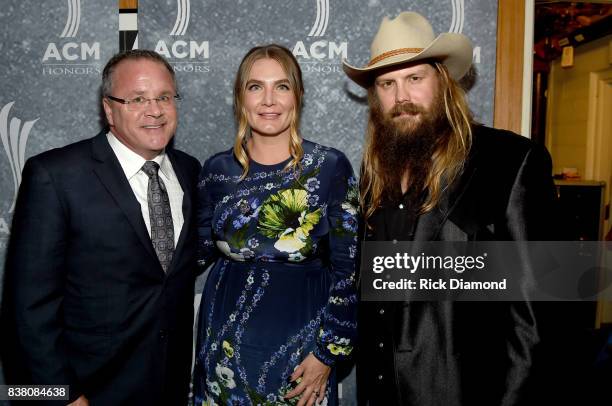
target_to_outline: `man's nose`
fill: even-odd
[[[146,104],[145,109],[145,114],[150,116],[157,117],[161,116],[163,113],[163,109],[160,104],[162,104],[156,99],[149,99]]]
[[[410,94],[406,86],[402,82],[398,82],[396,87],[395,100],[397,104],[403,103],[406,102],[410,102]]]

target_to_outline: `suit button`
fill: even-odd
[[[167,334],[166,330],[163,330],[163,329],[159,331],[159,335],[160,339],[164,340],[165,338],[166,340]]]
[[[377,377],[379,381],[382,381],[383,379],[383,375],[381,374],[379,375],[377,376],[379,377]]]
[[[398,205],[399,209],[403,209],[404,207],[404,205],[403,204],[399,204],[399,207]]]
[[[384,347],[384,343],[382,342],[381,342],[378,344],[379,348],[383,348]]]
[[[380,316],[381,315],[384,315],[385,311],[382,307],[379,311]]]

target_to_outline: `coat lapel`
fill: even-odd
[[[144,247],[150,255],[157,259],[157,256],[154,250],[145,224],[143,219],[140,205],[135,197],[131,187],[119,163],[106,138],[106,132],[104,130],[92,140],[92,156],[98,163],[94,171],[102,183],[124,213],[129,223],[130,223]]]
[[[453,183],[450,187],[445,187],[438,205],[432,210],[418,217],[414,240],[417,241],[435,241],[440,240],[441,231],[449,217],[461,204],[463,198],[477,170],[476,160],[478,153],[476,146],[474,145],[466,163],[462,174]]]

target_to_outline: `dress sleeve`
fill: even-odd
[[[209,170],[210,166],[210,161],[206,161],[200,174],[197,187],[198,199],[197,224],[198,236],[198,262],[199,266],[206,268],[211,262],[215,260],[216,252],[213,238],[212,221],[215,203],[211,193],[212,178],[212,174]]]
[[[327,218],[329,222],[329,250],[332,280],[329,299],[323,317],[314,354],[319,360],[331,366],[338,360],[346,358],[351,354],[356,341],[356,313],[357,299],[355,278],[357,253],[358,199],[357,183],[350,163],[344,155],[340,152],[333,172],[329,174],[333,177],[330,188],[327,210]]]

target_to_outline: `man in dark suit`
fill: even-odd
[[[46,152],[29,159],[25,166],[14,217],[10,245],[7,253],[3,334],[11,333],[12,342],[6,346],[5,367],[9,384],[69,385],[71,402],[75,404],[121,405],[125,404],[178,405],[187,403],[191,361],[196,237],[194,230],[195,190],[200,165],[195,158],[168,146],[176,130],[178,97],[173,69],[162,57],[153,51],[135,50],[114,55],[103,70],[102,101],[109,128],[92,138]]]
[[[372,44],[372,59],[365,68],[356,68],[344,62],[344,70],[351,79],[368,90],[370,114],[361,178],[361,189],[366,241],[402,241],[549,240],[555,192],[551,174],[551,160],[546,150],[515,134],[478,125],[473,120],[462,89],[457,83],[469,70],[472,60],[472,45],[468,38],[460,34],[448,33],[435,37],[429,21],[417,13],[405,12],[392,20],[384,19]],[[371,405],[411,405],[424,406],[537,404],[534,396],[545,389],[536,383],[544,339],[535,305],[527,300],[494,303],[437,301],[361,302],[359,327],[358,386],[361,403]]]

